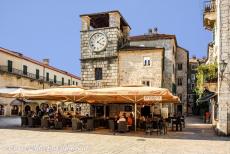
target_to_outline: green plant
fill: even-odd
[[[217,63],[213,63],[215,64],[203,64],[199,66],[198,67],[197,69],[196,80],[197,78],[196,82],[196,86],[195,91],[198,96],[201,97],[202,93],[203,95],[204,87],[204,83],[213,82],[213,81],[217,81],[218,75],[218,70]]]

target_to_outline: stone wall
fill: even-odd
[[[146,50],[124,51],[120,51],[119,54],[119,78],[120,84],[121,86],[134,85],[141,85],[143,80],[144,81],[150,81],[150,86],[155,87],[162,87],[162,75],[163,71],[162,69],[163,63],[164,49],[155,49],[151,50]],[[150,66],[144,66],[144,57],[150,57],[151,61],[151,62]]]
[[[119,43],[121,37],[121,33],[119,29],[115,27],[107,27],[109,28],[97,29],[89,31],[82,31],[81,34],[81,73],[82,83],[83,87],[88,88],[97,88],[108,87],[117,86],[118,84],[118,56],[117,52],[118,48],[118,41]],[[89,44],[89,40],[91,35],[95,33],[96,32],[101,32],[105,34],[107,36],[108,40],[108,44],[105,50],[98,53],[99,52],[94,52],[90,49]],[[102,68],[103,75],[102,80],[95,80],[95,68],[98,68],[96,67]]]
[[[223,74],[223,78],[222,80],[220,76],[219,78],[219,101],[218,99],[219,107],[219,120],[217,126],[218,131],[221,133],[230,135],[230,101],[229,99],[230,93],[230,45],[230,1],[228,0],[220,0],[218,1],[217,2],[218,6],[217,11],[217,26],[218,32],[217,37],[215,41],[219,49],[219,62],[220,64],[220,60],[224,60],[227,64],[227,65]],[[219,74],[221,75],[220,68],[219,70]]]
[[[138,41],[134,41],[130,42],[130,46],[139,46],[152,47],[163,48],[165,49],[164,66],[163,83],[163,87],[169,89],[171,92],[172,90],[172,84],[175,83],[175,62],[176,46],[175,41],[172,39],[161,39],[159,40]]]
[[[177,84],[177,96],[182,95],[182,99],[181,102],[183,107],[182,112],[185,113],[187,112],[187,88],[188,82],[187,84],[188,78],[188,52],[182,48],[178,47],[177,49],[176,56],[176,65],[178,64],[182,64],[182,70],[178,70],[177,65],[176,68],[176,79],[180,78],[184,79],[182,81],[182,86],[178,86]]]

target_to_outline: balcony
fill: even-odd
[[[17,78],[26,77],[24,78],[29,78],[31,81],[36,80],[40,82],[49,83],[51,85],[62,85],[62,82],[60,81],[53,82],[55,81],[53,79],[49,79],[49,81],[47,81],[45,77],[41,76],[38,76],[35,74],[27,72],[25,75],[22,70],[16,69],[15,68],[9,69],[8,66],[2,65],[0,65],[0,72],[3,72],[12,74],[17,76]],[[66,83],[63,85],[67,85]]]
[[[204,8],[203,21],[204,27],[209,30],[212,31],[215,25],[216,19],[216,0],[210,0],[212,1],[208,1],[204,2]]]

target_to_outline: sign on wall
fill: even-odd
[[[144,96],[144,101],[162,101],[162,96]]]

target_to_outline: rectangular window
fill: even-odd
[[[39,69],[36,69],[36,79],[39,79],[40,74],[39,73]]]
[[[49,81],[49,73],[47,71],[46,76],[46,81]]]
[[[12,72],[13,70],[13,62],[10,60],[8,60],[8,72]]]
[[[191,85],[191,90],[194,90],[195,86],[195,84],[193,82]]]
[[[68,79],[68,85],[70,85],[70,79]]]
[[[102,80],[102,68],[95,68],[95,80]]]
[[[178,86],[182,86],[182,83],[183,79],[182,78],[178,78],[177,80],[177,84]]]
[[[75,85],[75,84],[74,80],[72,84]]]
[[[150,84],[150,81],[142,81],[142,83],[144,86],[148,86],[149,88]]]
[[[195,74],[191,74],[191,80],[194,81],[195,81]]]
[[[27,75],[27,66],[25,65],[23,65],[23,75]]]
[[[175,73],[175,67],[173,63],[173,73]]]
[[[54,83],[58,82],[57,81],[57,77],[58,76],[54,75]]]
[[[62,76],[62,85],[64,85],[64,78]]]
[[[150,57],[144,57],[144,66],[150,66],[151,65],[151,61]]]
[[[179,70],[183,70],[183,66],[182,63],[178,63],[180,64],[177,64],[177,69]]]
[[[78,82],[76,82],[76,85],[78,85]]]

